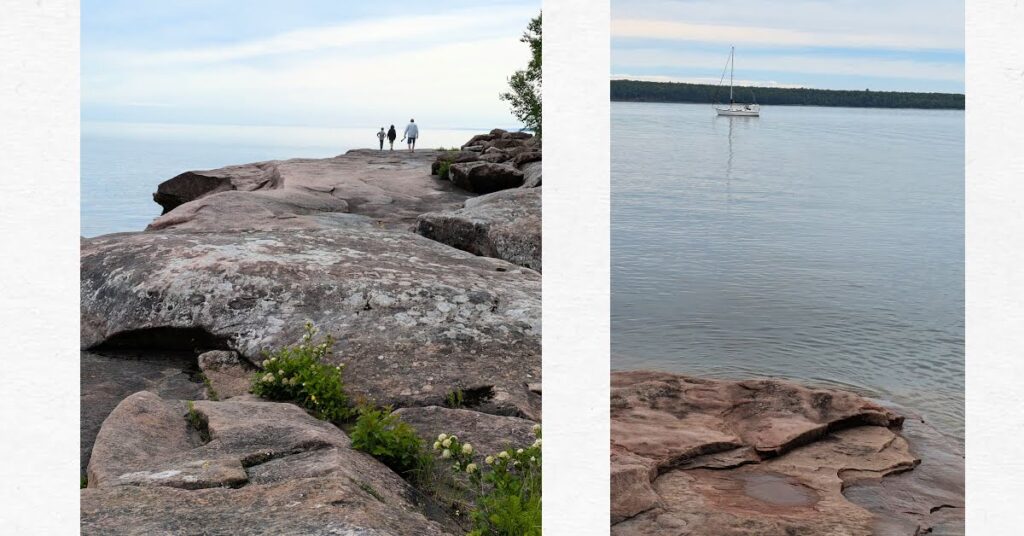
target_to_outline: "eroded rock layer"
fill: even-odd
[[[917,450],[898,432],[904,418],[874,402],[845,391],[807,388],[790,382],[771,380],[733,381],[698,379],[674,374],[638,371],[613,373],[611,408],[612,535],[676,534],[718,536],[743,535],[916,535],[937,527],[953,535],[962,530],[963,480],[955,478],[956,471],[930,471],[914,478],[921,460]],[[907,500],[908,489],[928,487],[942,489]],[[862,497],[852,501],[843,491],[857,485]]]

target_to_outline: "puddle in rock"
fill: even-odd
[[[790,477],[775,473],[756,473],[752,472],[739,476],[744,485],[743,491],[747,496],[769,504],[781,506],[808,506],[814,504],[818,499],[817,494],[812,490],[801,484]]]

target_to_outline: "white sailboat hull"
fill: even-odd
[[[755,117],[759,117],[759,105],[753,104],[755,105],[747,105],[733,106],[726,108],[722,108],[716,107],[715,110],[719,116],[732,116]]]

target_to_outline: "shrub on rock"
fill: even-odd
[[[263,363],[264,371],[255,373],[252,380],[251,392],[263,398],[278,401],[292,401],[312,412],[319,419],[330,421],[340,421],[351,417],[351,410],[344,386],[342,375],[343,365],[332,366],[324,362],[334,344],[333,338],[328,336],[319,344],[314,343],[315,329],[312,324],[307,322],[304,335],[299,345],[283,348],[267,356]]]
[[[431,459],[424,449],[422,442],[413,428],[391,412],[391,408],[377,409],[370,406],[364,406],[359,409],[359,416],[353,429],[350,434],[353,448],[368,453],[408,480],[421,480],[429,473],[428,469],[431,465]]]

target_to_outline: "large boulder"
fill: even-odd
[[[513,160],[513,164],[518,168],[523,169],[523,166],[532,162],[539,162],[542,158],[542,154],[540,151],[528,150],[518,151]]]
[[[97,439],[89,469],[89,485],[81,494],[82,534],[350,534],[439,535],[448,533],[442,525],[425,517],[412,499],[416,494],[406,482],[370,456],[352,449],[349,439],[335,426],[316,420],[294,405],[250,400],[184,402],[164,399],[144,390],[125,399],[106,419]]]
[[[246,191],[278,188],[281,184],[281,178],[273,162],[258,163],[230,166],[208,171],[187,171],[159,184],[157,190],[153,195],[154,201],[162,206],[164,214],[185,203],[215,193],[233,190]]]
[[[481,153],[470,151],[447,151],[439,153],[431,165],[431,175],[440,175],[441,165],[446,162],[450,165],[453,163],[464,163],[479,160]],[[444,176],[439,177],[443,180],[448,180],[447,174]]]
[[[524,146],[525,140],[521,139],[505,138],[499,138],[483,143],[485,151],[490,148],[504,149],[511,149]]]
[[[427,213],[420,216],[417,223],[416,232],[426,237],[474,254],[502,259],[538,271],[542,270],[541,223],[541,205],[542,193],[540,188],[519,188],[496,192],[467,200],[464,208],[452,211]]]
[[[446,393],[458,389],[492,389],[496,400],[505,401],[495,411],[529,416],[537,413],[538,398],[526,386],[540,379],[540,274],[500,260],[475,256],[417,235],[372,226],[315,231],[215,232],[152,232],[106,235],[81,242],[81,346],[86,349],[106,344],[165,346],[175,342],[176,333],[201,334],[195,342],[182,341],[186,348],[235,350],[252,362],[261,362],[261,351],[298,343],[307,319],[336,338],[334,361],[346,364],[346,383],[353,395],[396,406],[441,404]]]
[[[535,188],[542,185],[542,164],[539,160],[522,165],[520,169],[524,172],[524,181],[521,187],[526,188]]]
[[[477,194],[484,194],[521,186],[524,180],[524,176],[522,172],[513,166],[508,164],[481,162],[473,162],[454,164],[450,167],[450,179],[454,185]]]
[[[898,498],[908,487],[886,488],[885,480],[900,473],[914,474],[921,459],[899,430],[904,418],[890,410],[857,395],[843,391],[807,388],[790,382],[770,380],[740,381],[706,380],[665,373],[645,372],[616,372],[612,374],[611,522],[613,535],[650,535],[670,533],[685,527],[685,534],[716,536],[747,534],[787,536],[793,534],[837,534],[859,536],[918,533],[937,524],[935,513],[947,506],[948,495],[963,495],[962,481],[932,477],[930,484],[945,490],[913,502]],[[865,496],[853,501],[843,491],[857,485]],[[872,511],[864,507],[865,502],[876,506]]]

